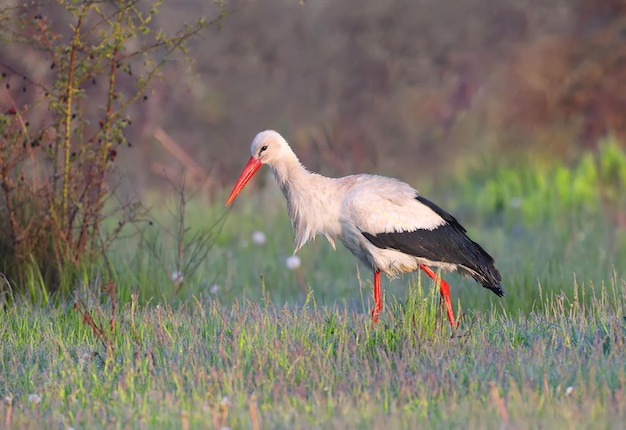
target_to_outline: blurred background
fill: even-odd
[[[529,156],[542,162],[576,160],[583,152],[594,148],[607,133],[623,139],[626,129],[626,0],[458,0],[441,2],[436,0],[355,1],[231,0],[220,5],[206,0],[166,0],[150,26],[172,32],[204,15],[210,21],[223,6],[225,15],[218,25],[209,26],[188,44],[189,57],[169,61],[150,96],[128,113],[133,122],[127,136],[132,148],[121,148],[117,163],[139,191],[164,185],[164,179],[186,175],[192,181],[205,182],[212,193],[232,184],[248,156],[249,143],[258,131],[273,127],[286,137],[308,168],[334,176],[370,170],[411,180],[421,177],[439,178],[488,158]],[[22,75],[43,83],[54,73],[48,54],[27,45],[1,44],[0,67],[8,80],[18,81]],[[62,33],[70,26],[63,9],[52,1],[38,3],[35,14],[43,12],[53,27]],[[7,110],[6,93],[17,99],[30,97],[14,85],[0,96],[0,107]],[[140,1],[139,8],[151,8],[151,2]],[[8,6],[22,2],[2,0]]]

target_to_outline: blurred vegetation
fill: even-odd
[[[443,188],[441,177],[451,178],[460,192],[441,203],[453,211],[483,217],[497,227],[551,222],[569,212],[576,218],[608,214],[612,226],[626,226],[624,211],[624,142],[623,105],[626,98],[623,40],[626,36],[626,11],[622,3],[585,0],[542,3],[460,0],[452,4],[431,0],[379,2],[365,0],[357,10],[350,1],[312,2],[234,0],[229,2],[164,1],[155,5],[144,1],[108,3],[41,0],[27,3],[8,3],[0,9],[3,43],[0,47],[0,121],[2,140],[3,215],[8,226],[2,239],[3,272],[12,280],[26,279],[25,285],[63,285],[61,266],[77,267],[100,256],[123,225],[142,216],[141,207],[131,203],[135,194],[188,179],[191,186],[208,185],[214,197],[240,170],[250,138],[262,128],[274,127],[285,133],[308,168],[328,174],[345,174],[365,170],[400,176],[410,181],[430,176],[419,189]],[[100,227],[111,206],[124,209],[114,216],[109,238]],[[191,237],[180,224],[173,229],[178,237]],[[203,27],[202,15],[219,25]]]
[[[489,160],[485,162],[490,168],[481,167],[468,173],[467,177],[457,178],[456,187],[462,191],[458,194],[467,197],[466,205],[474,205],[489,214],[505,214],[507,219],[530,224],[552,222],[564,214],[573,214],[592,217],[607,217],[617,225],[626,226],[626,153],[614,136],[601,139],[596,150],[583,153],[579,160],[571,164],[548,162],[534,162],[526,157],[514,161],[502,162]]]
[[[232,181],[253,134],[264,128],[278,128],[295,146],[297,152],[310,168],[329,174],[345,174],[364,170],[395,174],[406,179],[427,175],[444,176],[467,159],[488,151],[512,156],[529,150],[536,158],[571,161],[612,132],[622,143],[626,128],[623,112],[626,98],[626,7],[622,1],[578,0],[531,1],[463,0],[440,2],[433,0],[362,1],[356,9],[353,1],[234,0],[223,3],[227,19],[188,45],[194,61],[193,72],[180,57],[167,62],[149,100],[128,112],[134,121],[126,133],[137,149],[129,152],[119,163],[140,189],[161,185],[164,173],[190,171],[189,162],[174,156],[162,143],[163,131],[203,168],[215,190]],[[35,46],[0,45],[0,69],[7,74],[42,82],[51,76],[49,57]],[[168,0],[161,5],[162,12],[147,25],[153,31],[172,32],[200,16],[214,17],[222,5],[212,2]],[[56,31],[69,29],[70,17],[52,0],[29,3],[25,10],[40,10]],[[97,106],[106,96],[106,90],[89,96]],[[134,3],[139,11],[148,11],[152,2],[140,1]],[[120,80],[120,89],[133,88],[133,79]],[[18,86],[11,93],[18,103],[24,98]],[[2,108],[7,108],[6,96],[2,96]],[[128,39],[130,50],[137,39]]]

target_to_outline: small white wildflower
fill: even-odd
[[[266,240],[266,236],[263,232],[259,231],[254,231],[252,234],[252,242],[255,244],[260,246],[265,244]]]
[[[40,403],[41,401],[41,399],[39,395],[35,394],[30,394],[28,397],[29,402],[36,404]]]
[[[573,393],[574,389],[574,387],[572,386],[568,386],[565,391],[565,396],[568,397]]]
[[[215,284],[211,286],[209,290],[211,294],[215,294],[214,295],[218,293],[220,289],[220,286],[217,284]]]
[[[67,430],[75,430],[75,428],[70,426],[69,427],[68,425]]]
[[[178,285],[179,285],[183,282],[184,278],[184,277],[183,273],[178,271],[173,271],[170,277],[172,282]]]
[[[221,405],[224,406],[229,406],[230,404],[230,400],[229,402],[228,396],[223,396],[223,398],[221,400]]]
[[[286,262],[286,267],[291,270],[293,270],[298,269],[301,265],[301,261],[299,257],[294,255],[287,258],[285,264]]]
[[[518,197],[517,197],[510,199],[510,206],[515,209],[516,209],[520,208],[522,203],[522,199]]]

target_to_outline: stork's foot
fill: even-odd
[[[372,325],[374,325],[378,323],[381,310],[378,310],[377,308],[373,308],[371,313],[372,317]]]
[[[450,320],[449,315],[448,316],[451,328],[455,332],[458,330],[465,315],[462,311],[460,311],[456,320]],[[445,297],[441,294],[439,302],[439,310],[437,314],[437,319],[439,320],[440,315],[447,311],[447,303]]]
[[[464,319],[465,315],[462,311],[459,316],[459,320],[463,319],[464,322],[462,331],[459,329],[460,324],[457,324],[457,330],[452,331],[451,338],[453,339],[457,338],[458,339],[465,338],[471,335],[473,328],[477,321],[476,317],[470,319],[465,318]]]
[[[461,324],[461,320],[462,321],[465,314],[461,311],[460,311],[458,315],[458,319],[457,319],[455,327],[453,327],[453,330],[458,330]]]

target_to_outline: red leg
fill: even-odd
[[[373,323],[378,323],[379,316],[382,311],[382,301],[380,279],[380,271],[374,271],[374,298],[375,304],[372,310],[372,315]]]
[[[455,321],[450,295],[450,288],[448,283],[438,275],[429,267],[424,265],[420,265],[420,268],[432,279],[439,285],[441,295],[445,301],[445,305],[449,321],[453,329],[457,328]]]

